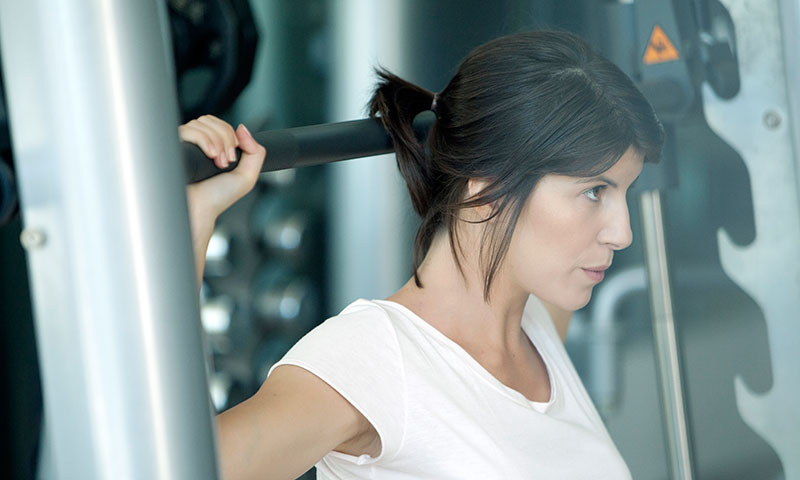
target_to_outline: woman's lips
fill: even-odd
[[[586,274],[593,282],[598,283],[604,279],[605,271],[609,267],[605,266],[598,267],[582,268],[582,269]]]

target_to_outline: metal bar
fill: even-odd
[[[254,133],[255,139],[265,147],[268,153],[261,171],[272,171],[291,168],[317,165],[351,159],[385,154],[394,152],[392,140],[380,121],[375,118],[349,121]],[[202,152],[199,147],[192,144],[182,143],[187,183],[199,181],[221,172]],[[435,119],[433,112],[424,112],[414,121],[414,130],[419,140],[424,140]]]
[[[22,241],[27,250],[52,468],[60,478],[169,479],[211,479],[217,476],[212,419],[206,377],[183,177],[177,133],[178,113],[168,39],[166,4],[157,0],[26,0],[0,0],[0,43],[24,226]]]
[[[783,66],[785,70],[786,81],[787,105],[791,121],[796,125],[800,119],[800,97],[794,87],[800,77],[800,66],[796,60],[796,46],[800,38],[800,4],[795,0],[780,0],[778,5],[781,30],[781,39],[783,47]],[[790,131],[794,154],[795,166],[794,170],[798,196],[797,200],[800,205],[800,128],[795,126]]]
[[[262,168],[263,172],[318,165],[352,159],[388,154],[394,152],[393,141],[378,119],[356,120],[260,132],[254,134],[255,139],[267,149],[268,153]],[[235,165],[227,169],[219,169],[209,160],[198,146],[190,143],[181,143],[186,183],[194,183],[235,168]],[[0,162],[0,193],[4,193],[4,198],[0,198],[0,226],[4,221],[3,211],[10,215],[16,202],[14,180],[10,171],[5,173]],[[422,112],[414,122],[414,131],[420,141],[424,141],[436,118],[432,112]]]
[[[640,197],[646,260],[649,279],[655,348],[664,415],[669,461],[672,474],[671,478],[689,480],[693,478],[693,470],[687,418],[681,374],[680,361],[672,303],[660,193],[657,189],[642,192]]]

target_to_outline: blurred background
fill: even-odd
[[[184,121],[207,112],[258,131],[361,118],[374,80],[372,69],[379,64],[434,92],[444,87],[461,59],[472,48],[499,35],[532,29],[557,28],[581,34],[638,80],[647,80],[635,65],[645,51],[630,10],[633,1],[565,0],[498,0],[490,3],[447,0],[169,0],[178,94]],[[417,222],[392,155],[263,174],[255,190],[221,217],[210,245],[202,291],[202,323],[208,342],[211,398],[218,412],[252,395],[269,369],[304,333],[357,298],[384,298],[396,290],[410,277],[411,247]],[[737,407],[733,378],[739,377],[755,392],[768,392],[773,383],[767,322],[758,303],[727,276],[720,263],[717,231],[723,228],[737,245],[749,245],[756,237],[750,179],[744,160],[707,125],[703,110],[700,83],[717,81],[719,91],[736,93],[738,79],[708,79],[698,58],[687,58],[682,98],[674,104],[655,98],[671,138],[666,168],[672,172],[664,187],[666,235],[694,461],[698,479],[785,479],[780,457],[743,419]],[[634,245],[618,255],[605,282],[597,288],[591,304],[576,314],[566,342],[572,358],[635,479],[670,479],[659,391],[638,203],[635,191],[630,198]],[[0,201],[0,339],[0,418],[3,440],[0,477],[32,479],[39,439],[41,400],[25,260],[19,241],[21,226],[16,204]],[[688,5],[712,3],[710,18],[726,20],[718,2],[674,2],[679,35],[671,41],[690,52],[701,22]],[[13,177],[8,141],[0,139],[5,178]]]

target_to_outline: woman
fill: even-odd
[[[631,478],[562,347],[571,312],[586,305],[617,251],[632,243],[625,193],[646,162],[658,159],[664,133],[649,104],[624,74],[574,35],[552,31],[511,35],[487,43],[469,54],[445,89],[436,95],[383,71],[370,105],[371,115],[380,117],[395,142],[399,167],[422,221],[415,239],[413,277],[387,300],[358,300],[305,336],[276,366],[255,396],[218,416],[220,463],[226,478],[294,478],[316,463],[319,478],[445,478],[508,479]],[[222,152],[237,146],[244,152],[239,168],[189,190],[196,250],[203,253],[217,214],[251,186],[264,153],[242,128],[234,134],[223,122],[207,117],[181,128],[182,138],[199,144],[223,166]],[[416,141],[410,124],[415,115],[431,108],[438,116],[425,146]]]

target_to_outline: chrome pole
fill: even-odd
[[[667,438],[668,459],[673,479],[692,480],[693,475],[690,443],[680,364],[680,359],[672,303],[660,192],[656,190],[648,190],[641,194],[640,199],[652,314],[655,350],[664,417],[664,425]]]
[[[180,150],[176,131],[178,115],[165,2],[156,0],[0,0],[0,43],[24,227],[21,240],[27,250],[50,452],[48,470],[65,479],[209,479],[217,477],[212,418],[206,379]]]

